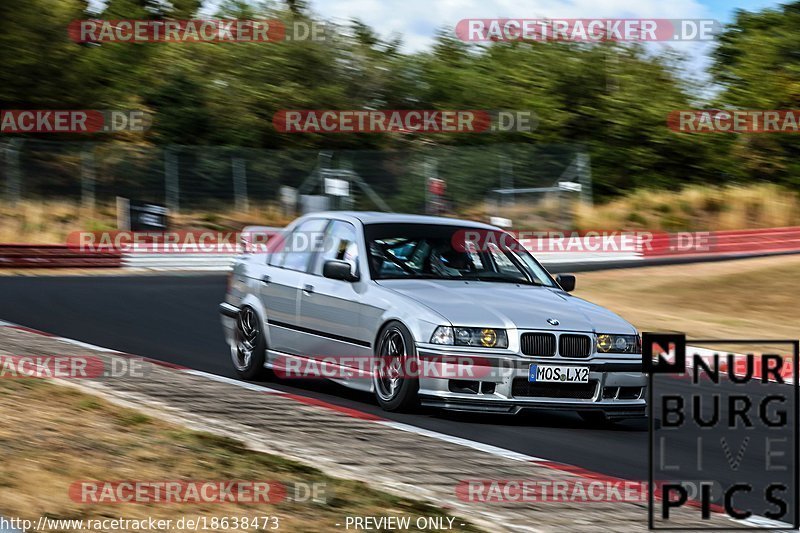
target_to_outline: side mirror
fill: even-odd
[[[571,274],[556,274],[556,280],[561,287],[565,292],[572,292],[575,288],[576,283],[576,279],[575,275]]]
[[[345,261],[335,260],[327,260],[323,266],[323,276],[327,278],[351,282],[358,281],[359,279],[359,275],[353,273],[351,264]]]

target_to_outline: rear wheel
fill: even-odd
[[[231,356],[234,369],[241,378],[247,380],[254,380],[267,377],[268,371],[264,367],[266,348],[266,343],[261,321],[254,309],[248,306],[243,306],[236,319],[236,325],[234,333],[234,344],[231,348]]]
[[[418,377],[408,370],[416,366],[416,355],[415,346],[412,335],[404,325],[397,321],[388,323],[381,333],[375,351],[375,368],[373,372],[373,382],[376,398],[380,406],[386,411],[409,411],[418,406],[418,396],[419,384]]]

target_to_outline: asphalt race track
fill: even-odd
[[[235,377],[229,362],[229,350],[224,342],[217,307],[225,291],[225,276],[168,276],[32,277],[0,277],[0,319],[108,348],[157,359],[228,377]],[[646,422],[626,423],[606,428],[589,428],[578,416],[570,413],[539,412],[515,417],[448,413],[430,410],[412,414],[394,414],[381,411],[370,395],[349,390],[329,382],[307,381],[270,382],[269,386],[431,430],[504,448],[549,460],[567,463],[605,474],[635,480],[648,479],[648,435]],[[763,464],[753,459],[735,471],[716,461],[708,476],[727,483],[764,477]],[[671,459],[692,463],[696,454],[696,433],[685,431],[671,446],[675,454]],[[746,454],[764,458],[763,443],[755,442]],[[685,392],[689,384],[673,378],[671,386],[675,392]],[[791,389],[785,385],[773,385],[784,393],[791,396]],[[760,390],[748,391],[756,400],[767,392]],[[759,503],[753,509],[756,514],[763,514],[765,504]],[[731,447],[738,450],[739,442],[731,442]],[[782,436],[792,438],[788,428]],[[325,427],[319,427],[320,436],[324,435]],[[740,503],[744,504],[749,499],[742,497]],[[790,411],[790,428],[794,422]]]

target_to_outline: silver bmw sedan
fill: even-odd
[[[514,414],[526,409],[571,410],[594,422],[645,417],[646,400],[640,337],[633,326],[609,310],[568,294],[575,286],[574,275],[551,275],[510,234],[490,225],[446,218],[369,212],[325,212],[302,216],[270,240],[264,251],[243,254],[236,260],[220,310],[234,368],[242,379],[253,380],[269,377],[330,379],[352,388],[373,392],[379,405],[388,411],[409,410],[421,405],[464,411]]]

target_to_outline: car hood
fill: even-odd
[[[379,280],[380,285],[403,295],[439,313],[455,326],[508,328],[626,334],[636,332],[632,325],[614,313],[604,308],[568,294],[558,289],[536,286],[489,282],[450,280],[397,280]],[[558,326],[549,325],[547,319],[554,319],[560,322]]]

